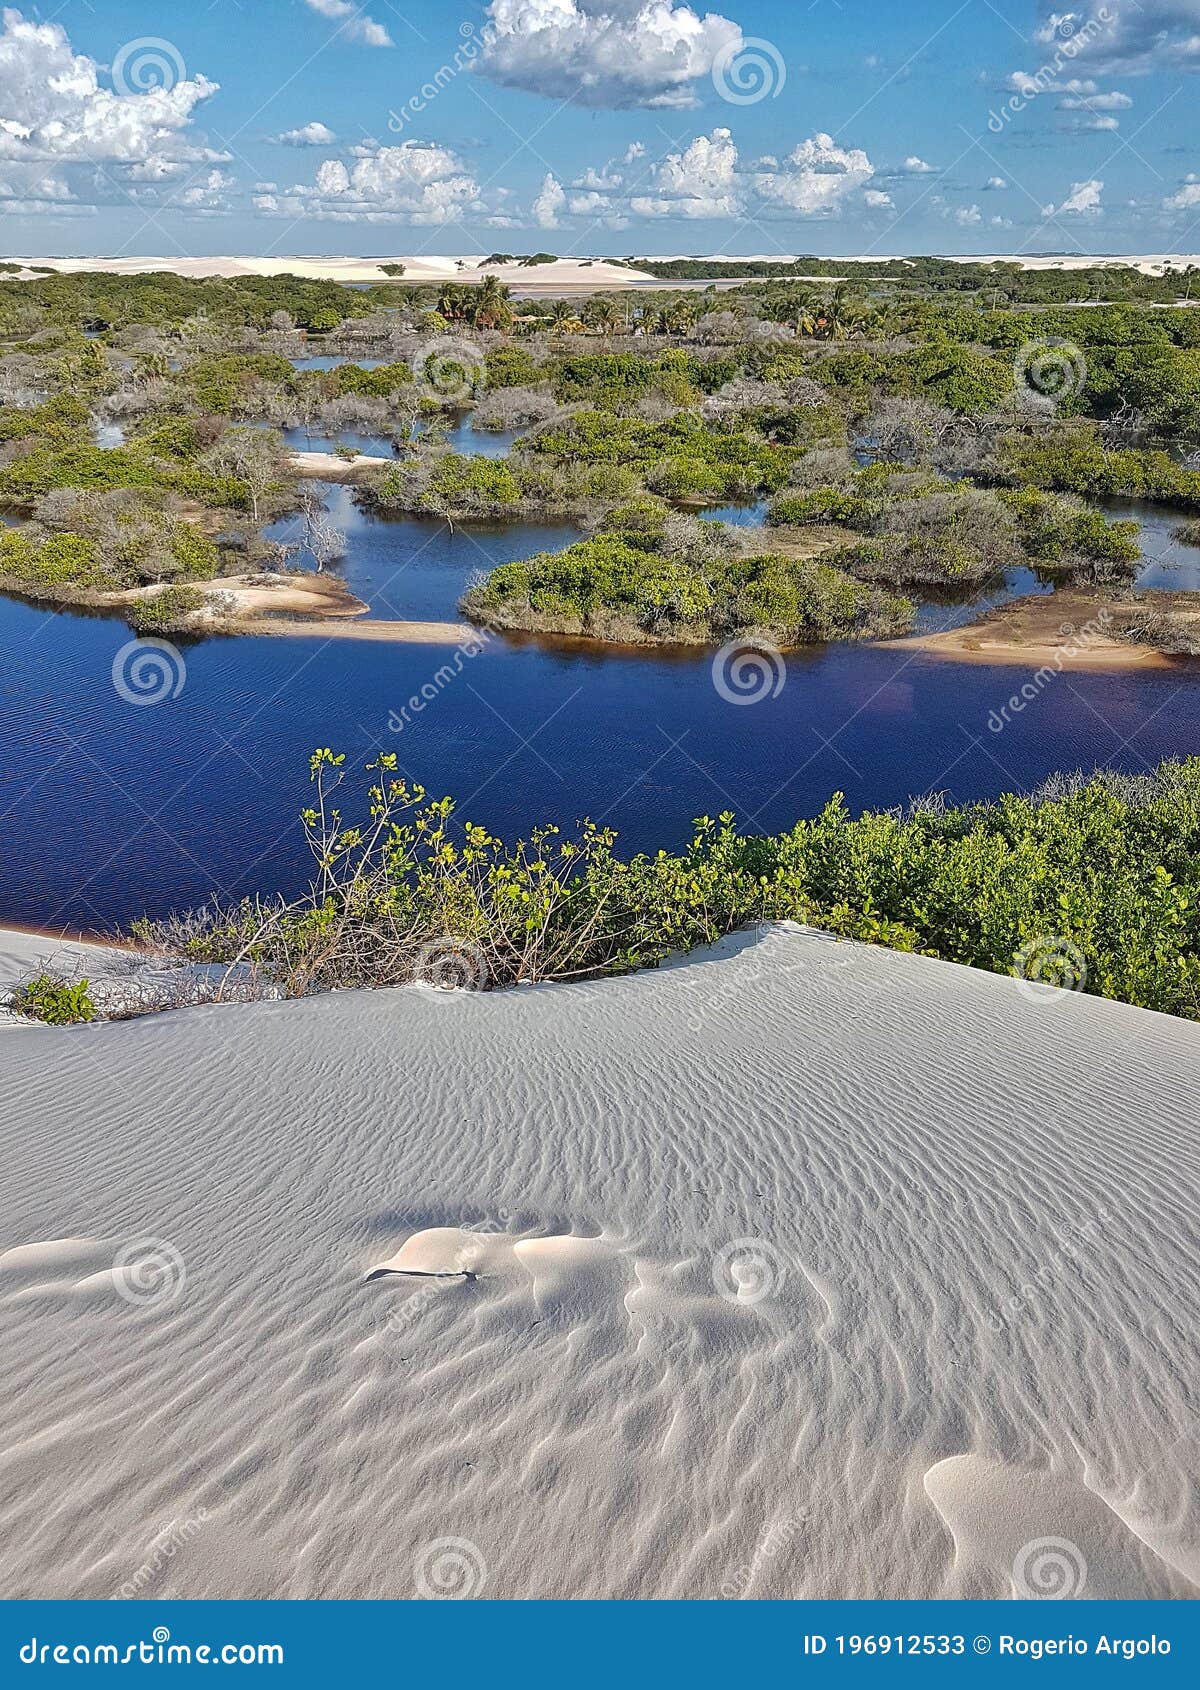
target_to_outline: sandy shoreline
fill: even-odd
[[[1016,599],[988,611],[969,624],[943,632],[913,635],[876,643],[880,648],[911,652],[950,661],[1057,670],[1096,671],[1170,667],[1190,659],[1171,656],[1149,645],[1122,636],[1120,629],[1141,612],[1180,616],[1190,622],[1200,620],[1196,594],[1153,591],[1138,591],[1128,599],[1110,599],[1099,592],[1060,588],[1053,593]]]
[[[490,1597],[1005,1597],[1043,1538],[1073,1544],[1083,1597],[1193,1597],[1200,1582],[1190,1390],[1200,1293],[1189,1185],[1197,1173],[1194,1116],[1200,1028],[1148,1012],[780,927],[624,980],[483,994],[396,990],[183,1012],[84,1029],[8,1028],[0,1052],[19,1107],[0,1125],[0,1321],[10,1374],[0,1434],[0,1576],[10,1597],[413,1597],[437,1542],[461,1539],[469,1592]]]
[[[289,460],[292,468],[300,475],[321,480],[350,484],[360,480],[363,472],[376,468],[385,468],[397,462],[396,458],[375,454],[357,453],[351,458],[331,452],[306,451],[292,453]]]
[[[441,645],[460,647],[479,646],[488,636],[467,623],[364,618],[356,621],[298,617],[283,618],[249,617],[236,628],[237,632],[285,637],[314,637],[358,640],[366,642]]]

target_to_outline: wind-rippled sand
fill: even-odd
[[[4,1028],[0,1312],[6,1362],[0,1462],[0,1586],[8,1596],[359,1597],[750,1597],[1193,1596],[1200,1581],[1196,1470],[1196,1132],[1200,1031],[1192,1024],[929,961],[779,928],[627,980],[482,995],[414,989],[182,1012],[77,1031]]]

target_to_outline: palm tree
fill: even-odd
[[[485,274],[471,302],[471,320],[473,325],[485,328],[502,329],[511,326],[513,315],[509,290],[494,274]]]
[[[875,321],[875,314],[867,303],[844,284],[840,284],[835,290],[825,314],[827,326],[825,337],[838,340],[866,334]]]
[[[575,317],[575,313],[570,303],[565,299],[555,299],[551,307],[550,320],[553,328],[557,331],[561,332],[568,321]]]
[[[439,290],[436,311],[447,323],[459,320],[464,315],[465,301],[464,291],[461,286],[448,282],[443,282]]]
[[[816,329],[819,303],[815,294],[808,287],[792,290],[795,333],[799,336],[813,336]]]
[[[615,301],[607,296],[600,295],[589,298],[583,309],[583,319],[588,326],[598,329],[602,333],[613,334],[621,319],[621,315]]]
[[[700,314],[695,296],[682,296],[669,302],[661,314],[666,323],[665,332],[669,334],[676,333],[684,336],[694,324]]]

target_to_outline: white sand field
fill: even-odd
[[[127,275],[158,271],[196,278],[283,275],[348,283],[384,283],[391,280],[380,267],[387,262],[405,265],[404,283],[477,282],[488,272],[523,293],[604,291],[653,283],[650,273],[599,258],[572,257],[530,267],[519,264],[485,264],[486,254],[456,256],[424,254],[416,256],[378,257],[291,255],[267,258],[254,256],[18,257],[10,261],[27,267],[16,279],[30,279],[34,273],[29,266],[45,266],[64,273],[93,272]],[[940,255],[944,260],[967,264],[1014,263],[1026,269],[1077,270],[1099,264],[1134,268],[1149,276],[1200,264],[1197,254],[1059,255],[992,254],[988,255]],[[778,254],[712,255],[713,261],[791,263],[799,255]],[[898,262],[904,255],[850,255],[832,257],[831,263]],[[839,278],[809,277],[797,279],[835,281]],[[679,260],[697,255],[670,255]],[[664,288],[683,284],[659,282]]]
[[[486,272],[523,289],[557,287],[602,289],[650,280],[645,273],[599,259],[558,258],[555,262],[529,267],[519,264],[484,264],[485,254],[462,257],[431,255],[374,258],[343,256],[298,255],[267,258],[252,256],[182,256],[36,258],[20,257],[10,261],[26,266],[22,280],[34,275],[31,266],[45,266],[63,273],[95,272],[128,275],[150,272],[166,272],[193,278],[286,275],[348,283],[439,283],[446,280],[477,283]],[[406,272],[402,278],[388,277],[381,268],[385,263],[403,263]]]
[[[0,1454],[0,1586],[7,1596],[374,1597],[462,1594],[508,1597],[1195,1596],[1200,1580],[1194,1389],[1200,1282],[1196,1232],[1198,1027],[1138,1010],[781,927],[622,981],[483,994],[406,989],[183,1011],[129,1023],[63,1030],[10,1025],[1,1032],[0,1318],[6,1362]],[[54,951],[52,942],[5,934],[0,964],[9,977]]]

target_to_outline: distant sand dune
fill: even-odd
[[[8,1028],[0,1039],[8,1108],[0,1133],[0,1337],[7,1363],[0,1442],[0,1578],[8,1596],[579,1597],[995,1596],[1075,1578],[1080,1596],[1194,1596],[1200,1586],[1194,1398],[1200,1283],[1196,1211],[1200,1027],[1115,1004],[781,927],[644,974],[600,983],[471,995],[414,988],[183,1012],[84,1029]],[[8,933],[0,947],[9,974],[47,942]]]

